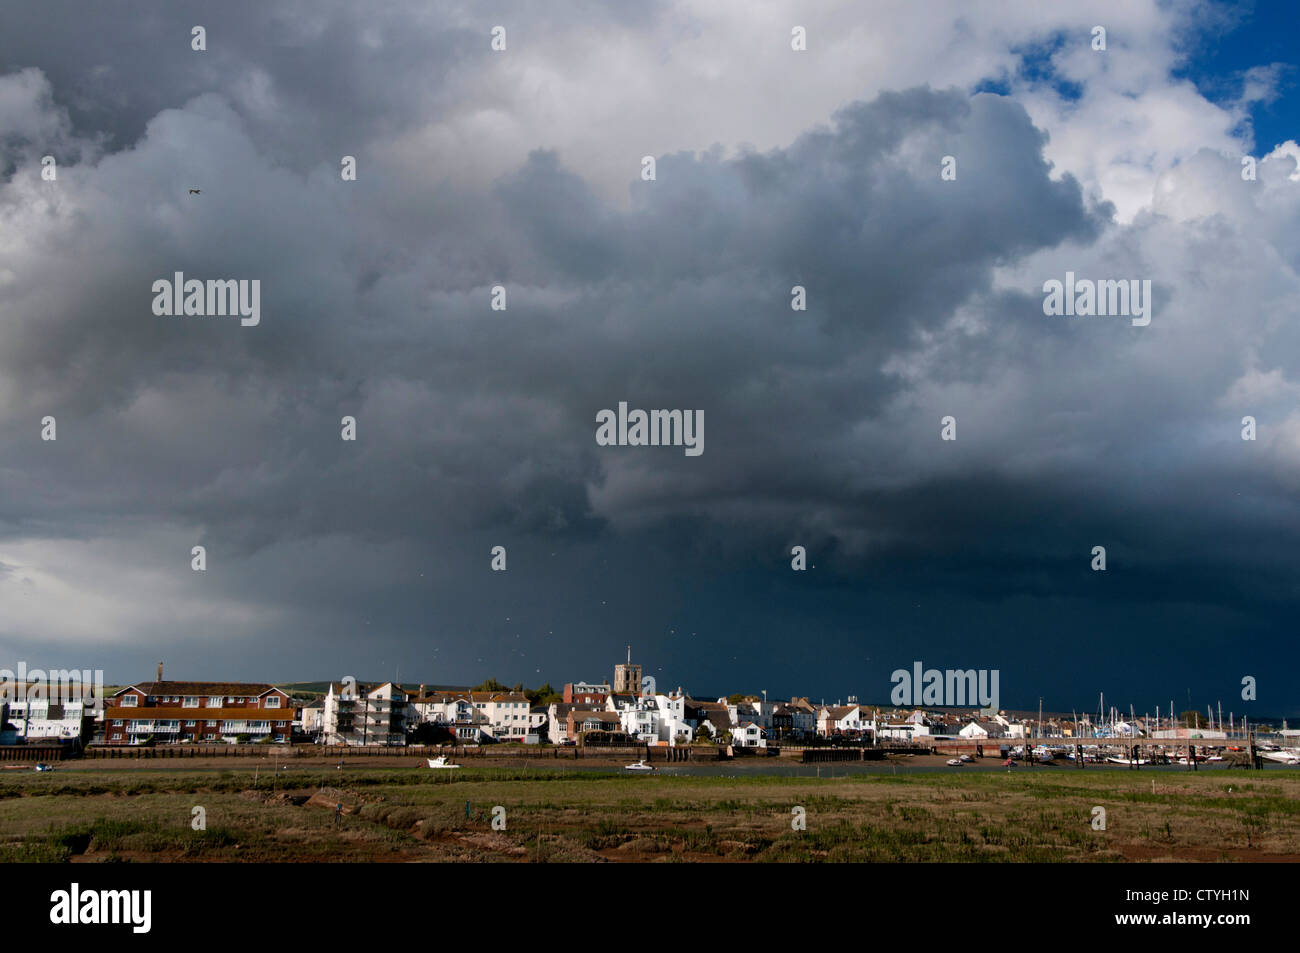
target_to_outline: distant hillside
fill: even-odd
[[[273,683],[279,688],[292,695],[304,697],[323,696],[328,692],[331,681],[314,681],[312,682],[282,683]],[[426,684],[426,691],[464,692],[470,689],[466,686],[451,686]],[[383,685],[386,680],[376,680],[358,679],[358,685]],[[404,689],[410,691],[416,690],[420,683],[416,682],[403,682],[399,685]]]

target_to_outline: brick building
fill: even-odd
[[[289,742],[295,713],[291,700],[284,691],[264,683],[157,681],[128,686],[107,699],[105,711],[105,741],[110,744],[138,744],[151,739],[153,743],[262,741]]]

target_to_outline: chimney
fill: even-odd
[[[161,682],[163,679],[163,662],[159,661],[157,668],[157,677],[156,681]]]

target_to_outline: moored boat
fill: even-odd
[[[1273,751],[1261,751],[1260,755],[1265,759],[1288,765],[1295,765],[1300,764],[1300,758],[1294,752],[1286,750],[1277,750]]]

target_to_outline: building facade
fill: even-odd
[[[321,716],[321,739],[325,744],[362,746],[371,745],[404,745],[408,703],[408,695],[404,690],[390,682],[369,689],[350,680],[339,683],[332,683],[324,699]]]
[[[262,741],[285,743],[290,741],[295,712],[288,694],[272,685],[260,683],[156,681],[128,686],[107,699],[105,711],[105,742],[109,744],[150,744],[188,742],[227,743]]]

